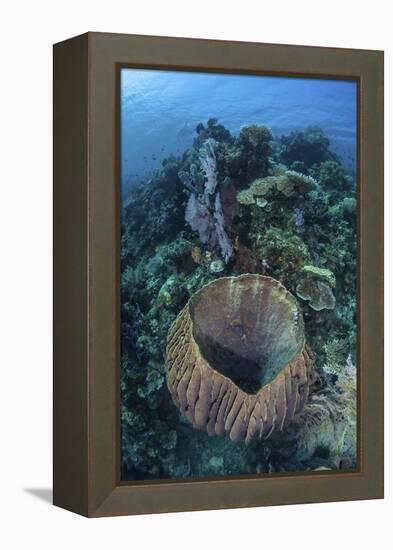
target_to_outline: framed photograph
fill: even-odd
[[[376,498],[383,498],[383,52],[373,51],[93,33],[87,33],[54,46],[54,504],[89,517]]]

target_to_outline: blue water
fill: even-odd
[[[192,144],[198,122],[206,123],[208,118],[214,117],[233,133],[237,133],[244,124],[262,124],[268,126],[277,137],[293,130],[313,125],[321,126],[331,141],[331,147],[339,156],[349,172],[353,172],[356,164],[356,82],[350,81],[239,75],[132,69],[121,70],[121,144],[122,184],[124,189],[160,167],[162,160],[171,154],[179,155]]]

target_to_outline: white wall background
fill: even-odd
[[[0,13],[1,40],[0,163],[0,260],[0,367],[0,546],[5,549],[128,548],[200,549],[267,548],[301,550],[392,548],[392,410],[391,337],[393,301],[392,280],[392,152],[392,34],[388,0],[331,0],[327,1],[285,0],[267,2],[263,0],[219,1],[206,0],[126,1],[116,0],[18,1],[3,3]],[[382,501],[328,504],[88,520],[50,506],[51,468],[51,57],[51,44],[88,30],[343,47],[384,49],[386,53],[386,268],[387,350],[386,355],[386,500]]]

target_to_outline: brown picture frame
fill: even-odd
[[[383,498],[383,51],[372,51],[100,33],[88,33],[54,45],[54,452],[54,504],[89,517],[349,500]],[[358,83],[358,302],[359,333],[358,416],[359,467],[351,472],[318,472],[276,475],[120,483],[119,434],[119,242],[118,82],[120,66],[142,67],[254,74],[313,76],[319,78],[355,79]]]

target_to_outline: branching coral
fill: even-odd
[[[258,233],[255,237],[255,241],[253,245],[255,257],[269,267],[269,274],[283,281],[289,277],[296,277],[303,266],[311,261],[309,250],[300,237],[292,232],[277,227],[272,225],[263,230],[260,224],[257,224]]]
[[[339,392],[338,401],[345,413],[344,416],[352,426],[356,424],[357,406],[357,370],[355,364],[353,363],[351,354],[348,354],[344,367],[338,375],[336,386]]]
[[[337,375],[341,373],[345,365],[345,358],[347,353],[348,347],[348,341],[345,339],[333,338],[335,339],[328,340],[326,344],[324,344],[323,349],[325,353],[325,360],[323,368],[327,373]]]

